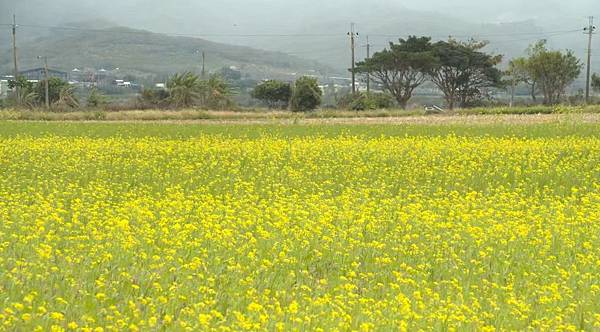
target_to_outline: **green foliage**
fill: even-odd
[[[407,39],[400,39],[398,44],[390,43],[389,48],[375,54],[370,58],[358,63],[356,68],[356,72],[370,75],[375,82],[383,86],[384,90],[393,95],[402,109],[406,108],[408,102],[412,96],[415,89],[426,81],[428,73],[436,63],[436,59],[432,53],[432,49],[431,38],[411,36]]]
[[[34,83],[29,81],[24,77],[23,76],[19,76],[16,80],[9,80],[8,85],[9,89],[13,89],[18,88],[26,93],[28,93],[33,92],[34,88]]]
[[[569,50],[565,52],[555,51],[549,51],[546,47],[546,41],[542,40],[530,47],[528,51],[527,68],[529,74],[539,85],[544,97],[544,104],[549,105],[553,105],[559,103],[568,86],[575,81],[575,80],[581,73],[583,66],[578,58]]]
[[[291,107],[293,112],[303,112],[312,111],[320,106],[322,99],[322,91],[318,85],[317,79],[309,77],[300,77],[295,83],[291,100]]]
[[[45,80],[35,83],[27,81],[27,79],[23,77],[18,77],[16,81],[12,81],[8,84],[10,88],[19,87],[19,95],[17,100],[15,95],[11,96],[11,103],[16,106],[19,105],[29,108],[33,108],[45,105],[46,89]],[[79,107],[79,102],[75,94],[75,88],[59,78],[51,77],[48,81],[48,94],[50,105],[59,108],[74,108]]]
[[[121,27],[108,28],[102,27],[103,33],[96,31],[56,30],[40,39],[26,40],[22,38],[19,44],[21,54],[43,54],[51,50],[51,67],[67,69],[72,68],[74,64],[86,68],[96,68],[100,66],[108,69],[118,67],[140,76],[151,74],[171,75],[173,73],[191,69],[200,70],[200,60],[195,50],[206,50],[208,70],[233,65],[240,67],[247,64],[256,65],[268,72],[280,71],[284,69],[291,72],[301,72],[311,69],[326,71],[328,68],[313,61],[291,56],[278,52],[266,51],[247,47],[218,43],[196,38],[178,37]],[[0,68],[0,72],[9,71],[11,66],[8,60],[12,58],[5,48],[0,48]],[[38,64],[38,59],[22,57],[21,61],[24,69]],[[84,50],[86,52],[73,52],[74,48]]]
[[[195,106],[213,109],[222,109],[233,105],[231,98],[232,90],[228,82],[217,75],[211,75],[208,80],[201,80],[199,76],[189,72],[176,74],[169,79],[167,83],[167,90],[151,89],[144,89],[138,99],[141,108],[161,108],[170,107],[179,109],[184,108],[195,107]]]
[[[200,86],[202,99],[201,100],[201,106],[211,109],[221,109],[233,106],[233,102],[231,99],[233,92],[228,82],[220,76],[215,74],[210,76],[208,80],[201,82]]]
[[[182,108],[194,106],[202,96],[202,84],[198,75],[193,74],[189,71],[184,73],[178,73],[171,77],[167,83],[167,87],[170,94],[170,104],[176,108]]]
[[[224,79],[231,81],[237,81],[241,80],[242,76],[241,72],[239,70],[233,69],[229,67],[224,67],[219,71],[219,75]]]
[[[595,73],[592,76],[591,86],[594,91],[596,92],[600,92],[600,75],[599,75]]]
[[[488,44],[484,42],[479,42],[472,40],[468,42],[461,42],[451,39],[447,41],[439,41],[433,45],[433,54],[437,61],[430,71],[431,80],[443,93],[448,106],[451,110],[456,106],[466,107],[486,98],[489,89],[502,87],[502,72],[496,67],[501,61],[503,57],[490,55],[481,50]]]
[[[61,79],[53,77],[50,77],[48,81],[48,88],[49,94],[48,92],[50,104],[56,103],[60,98],[60,94],[62,89],[68,86],[69,84]],[[36,84],[35,89],[38,96],[38,104],[43,105],[45,101],[45,79]]]
[[[58,99],[52,105],[60,109],[71,108],[77,108],[80,106],[77,98],[75,95],[75,87],[71,86],[67,84],[67,85],[62,87],[59,91]]]
[[[137,101],[138,107],[142,109],[159,108],[165,108],[169,106],[170,99],[170,95],[168,91],[164,89],[143,89]]]
[[[536,96],[538,85],[536,80],[531,73],[529,59],[524,57],[521,57],[513,59],[509,62],[508,68],[506,74],[511,82],[509,83],[514,86],[511,88],[515,89],[517,85],[522,83],[528,85],[531,97],[534,102],[535,102],[537,98]]]
[[[338,102],[338,108],[345,109],[350,109],[358,111],[369,110],[386,109],[394,107],[394,99],[391,95],[384,93],[371,93],[361,92],[356,94],[348,94],[341,98]]]
[[[108,102],[108,98],[104,95],[98,90],[98,89],[94,88],[90,91],[90,93],[87,99],[87,106],[90,107],[100,107],[106,105]]]
[[[34,108],[36,105],[38,100],[38,96],[35,90],[35,85],[33,82],[29,82],[24,76],[20,76],[15,80],[9,81],[8,85],[10,89],[18,88],[19,93],[17,96],[16,91],[10,94],[5,103],[9,106],[17,107],[18,106],[29,108]]]
[[[290,84],[285,82],[274,80],[269,80],[261,83],[255,87],[251,94],[253,98],[258,99],[268,104],[269,107],[281,107],[285,108],[288,106],[290,99],[292,95],[292,88]]]

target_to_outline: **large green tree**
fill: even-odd
[[[37,95],[34,83],[29,81],[23,76],[19,76],[16,80],[9,81],[9,89],[13,90],[9,98],[10,103],[16,106],[23,106],[29,108],[34,108],[37,104],[39,95]],[[17,87],[19,91],[19,95],[16,92]]]
[[[516,88],[519,84],[526,84],[529,88],[530,93],[531,97],[534,102],[537,100],[537,96],[536,96],[538,89],[537,81],[532,76],[529,63],[528,58],[522,57],[512,59],[509,63],[506,73],[512,87],[513,95]]]
[[[358,63],[356,67],[356,72],[360,73],[369,74],[374,81],[382,86],[384,90],[390,93],[396,100],[401,108],[405,109],[414,92],[414,90],[426,81],[428,72],[430,72],[436,62],[436,58],[433,56],[431,38],[411,36],[406,39],[400,39],[398,44],[390,43],[389,48],[375,54],[370,58]]]
[[[213,74],[206,80],[201,82],[200,86],[201,90],[201,106],[212,109],[220,109],[232,106],[233,102],[231,98],[233,91],[229,83],[219,75]]]
[[[167,81],[167,88],[169,92],[172,106],[179,108],[191,107],[197,103],[202,96],[202,83],[198,75],[189,72],[177,73]]]
[[[482,50],[488,43],[474,41],[462,42],[451,39],[447,41],[439,41],[433,45],[433,54],[437,62],[429,72],[432,82],[442,91],[448,107],[452,109],[457,106],[465,107],[483,98],[488,90],[502,86],[502,72],[496,67],[502,60],[502,56],[486,54]]]
[[[69,83],[59,78],[54,77],[50,77],[48,81],[48,89],[49,101],[51,105],[61,108],[74,108],[79,107],[79,102],[75,94],[75,87],[68,84]],[[37,104],[42,106],[45,102],[45,80],[44,80],[37,83],[35,87],[36,97],[37,95]]]
[[[52,104],[60,109],[69,108],[78,108],[80,105],[79,101],[75,93],[75,87],[67,84],[67,85],[62,87],[59,92],[58,99]]]
[[[544,96],[544,104],[551,105],[559,103],[568,86],[574,82],[581,73],[583,66],[580,60],[569,49],[565,52],[557,51],[551,51],[547,49],[545,40],[541,40],[529,48],[527,62],[530,75],[539,85],[539,87]]]
[[[591,86],[594,92],[600,92],[600,75],[599,75],[595,73],[592,75]]]
[[[261,83],[255,87],[251,94],[253,98],[260,100],[266,103],[270,108],[277,107],[287,107],[289,103],[290,99],[292,95],[292,88],[289,83],[275,80],[268,80]]]
[[[318,85],[317,79],[309,77],[300,77],[295,83],[291,100],[291,109],[296,112],[304,112],[313,110],[317,108],[321,104],[322,100],[322,91]]]
[[[227,82],[218,75],[212,75],[206,80],[201,80],[199,76],[189,72],[177,74],[170,78],[167,83],[167,92],[169,96],[167,103],[170,107],[181,108],[197,106],[214,109],[218,109],[231,106],[233,102],[231,101],[232,90],[228,82]],[[164,104],[163,92],[159,90],[148,90],[143,92],[141,101],[149,105],[160,105]]]

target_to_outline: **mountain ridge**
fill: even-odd
[[[37,55],[47,55],[50,66],[57,69],[68,71],[74,68],[119,68],[148,74],[165,75],[183,71],[201,72],[201,52],[205,52],[207,71],[217,71],[223,67],[234,66],[256,79],[271,77],[289,76],[295,73],[318,73],[335,72],[335,70],[312,60],[307,60],[280,52],[262,50],[246,46],[226,44],[188,36],[174,36],[121,26],[99,27],[95,25],[84,25],[70,24],[55,28],[39,37],[26,39],[18,44],[20,68],[24,69],[41,66]],[[10,72],[12,65],[12,54],[10,49],[5,49],[0,59],[0,69],[4,72]]]

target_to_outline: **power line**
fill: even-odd
[[[579,32],[582,30],[575,30],[577,31],[572,31],[560,33],[548,34],[544,35],[540,35],[534,38],[530,37],[528,38],[514,39],[508,40],[492,41],[491,43],[494,45],[499,45],[524,41],[535,41],[540,39],[541,38],[551,38],[563,35],[570,34],[575,32]]]

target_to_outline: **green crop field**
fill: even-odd
[[[201,124],[34,122],[0,122],[0,330],[17,331],[196,331],[278,330],[283,331],[481,331],[518,330],[551,331],[600,329],[600,207],[600,123],[573,120],[544,123],[480,123],[376,125],[354,124]]]

